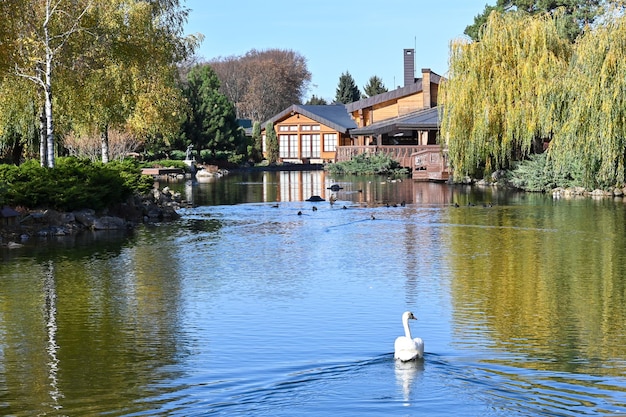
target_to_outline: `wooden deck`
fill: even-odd
[[[144,175],[161,176],[178,175],[180,174],[185,175],[185,170],[181,168],[144,168],[140,171]]]
[[[410,168],[412,172],[412,178],[415,180],[430,181],[446,181],[450,176],[450,170],[448,164],[447,151],[442,149],[440,145],[411,145],[397,146],[384,145],[380,146],[341,146],[337,148],[336,158],[336,162],[340,162],[348,160],[359,154],[368,153],[382,153],[390,156],[404,167]]]

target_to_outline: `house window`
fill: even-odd
[[[310,158],[311,156],[311,135],[309,134],[303,134],[301,136],[302,152],[301,156],[304,158]]]
[[[302,154],[302,158],[320,158],[320,134],[306,134],[301,136]]]
[[[267,152],[266,140],[266,136],[264,133],[262,136],[262,152]]]
[[[279,156],[282,158],[298,158],[298,135],[279,135]]]
[[[302,125],[301,128],[302,131],[311,131],[312,126],[308,125]]]
[[[320,125],[313,125],[312,128],[313,131],[320,131]]]
[[[280,125],[279,127],[279,131],[287,131],[289,130],[289,126],[285,125]]]
[[[334,152],[336,151],[337,143],[337,136],[336,132],[331,134],[324,134],[324,151],[327,152]]]
[[[296,125],[290,125],[289,127],[289,131],[298,131],[298,126]]]

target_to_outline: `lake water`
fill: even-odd
[[[141,227],[129,235],[100,233],[53,241],[34,241],[19,249],[0,248],[0,415],[17,416],[324,416],[512,416],[626,415],[626,201],[609,199],[553,200],[551,196],[506,192],[502,190],[361,178],[332,178],[321,172],[283,172],[228,176],[206,184],[171,183],[196,206],[181,210],[182,218],[173,223]],[[393,342],[402,332],[401,314],[409,309],[419,318],[411,323],[413,334],[425,340],[425,360],[403,365],[393,362]],[[315,203],[303,201],[316,194],[327,201]],[[342,188],[334,193],[327,188],[334,183]]]

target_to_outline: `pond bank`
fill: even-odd
[[[154,223],[174,220],[180,217],[176,210],[187,204],[181,197],[180,193],[170,191],[168,187],[161,189],[155,188],[145,196],[136,195],[131,197],[124,203],[115,205],[101,212],[90,209],[77,210],[70,212],[62,212],[51,209],[28,210],[24,209],[16,211],[12,217],[2,218],[3,222],[0,226],[0,246],[11,248],[20,247],[23,242],[35,237],[43,238],[57,236],[66,236],[89,230],[129,230],[142,223]]]

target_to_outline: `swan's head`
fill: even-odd
[[[411,311],[408,311],[404,312],[402,318],[404,319],[402,320],[407,320],[412,319],[417,320],[417,319]]]

